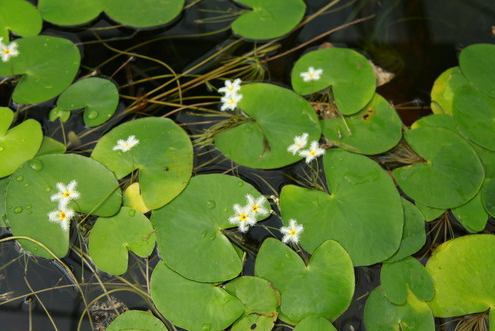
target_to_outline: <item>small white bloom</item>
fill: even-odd
[[[299,155],[306,158],[306,163],[310,163],[311,161],[324,154],[325,154],[325,149],[323,149],[319,147],[319,143],[317,141],[313,141],[310,146],[309,150],[303,150],[299,152]]]
[[[221,102],[223,103],[220,110],[222,111],[229,110],[234,110],[236,109],[238,104],[242,98],[243,96],[240,94],[234,93],[225,96],[221,98]]]
[[[294,139],[294,144],[289,146],[287,150],[287,151],[292,153],[294,155],[307,145],[308,135],[308,133],[304,133],[300,136],[296,136]]]
[[[224,93],[227,96],[232,94],[236,94],[241,88],[241,79],[238,78],[233,81],[227,80],[226,79],[224,87],[218,89],[219,94],[220,93]]]
[[[322,69],[314,69],[314,67],[310,66],[307,72],[304,72],[300,73],[300,75],[303,79],[306,82],[319,80],[323,71]]]
[[[240,232],[247,232],[250,226],[256,225],[256,221],[250,205],[242,207],[238,204],[234,204],[233,208],[236,214],[228,219],[231,224],[238,225]]]
[[[64,231],[68,231],[70,225],[70,221],[74,216],[75,214],[73,210],[65,208],[65,206],[61,206],[63,207],[48,213],[48,215],[49,221],[57,223],[59,223]]]
[[[251,208],[251,212],[252,212],[254,216],[265,216],[269,214],[269,211],[262,205],[266,202],[266,198],[263,196],[258,197],[260,198],[254,199],[254,197],[247,193],[246,197],[248,202],[248,206]]]
[[[18,48],[17,50],[18,44],[14,41],[9,44],[4,44],[1,39],[0,42],[0,56],[3,62],[7,62],[9,61],[11,57],[16,57],[19,53]]]
[[[136,136],[132,135],[125,140],[119,139],[116,144],[113,148],[114,151],[121,150],[122,152],[126,152],[130,150],[136,145],[139,143],[139,140],[134,137]]]
[[[57,183],[56,186],[57,187],[59,191],[55,194],[51,196],[51,201],[58,201],[59,203],[59,208],[65,207],[70,201],[70,200],[74,200],[79,198],[80,197],[80,193],[76,190],[77,185],[77,181],[76,180],[72,180],[68,185],[66,185],[62,183]]]
[[[280,231],[285,236],[281,239],[283,243],[287,243],[291,242],[295,244],[298,244],[300,235],[303,231],[303,225],[298,224],[296,220],[290,218],[289,222],[289,226],[287,227],[282,227],[281,226]]]

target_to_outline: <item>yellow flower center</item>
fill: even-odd
[[[230,91],[234,90],[234,88],[235,87],[231,86],[229,87],[228,88],[229,92]]]
[[[70,197],[71,193],[70,191],[66,191],[61,195],[66,198]]]
[[[60,222],[61,221],[66,219],[66,213],[64,211],[60,211],[59,214],[58,219],[59,217]]]
[[[311,72],[312,73],[310,73],[307,75],[312,78],[316,75],[315,74]]]
[[[248,217],[249,216],[245,213],[243,213],[239,215],[239,220],[242,222],[246,221]]]
[[[315,156],[316,155],[316,151],[315,150],[311,150],[309,153],[310,155]]]
[[[11,50],[10,52],[10,49],[5,49],[4,52],[4,54],[10,54]]]
[[[254,213],[258,212],[259,208],[260,207],[256,204],[253,204],[252,206],[252,210]]]
[[[228,104],[232,104],[236,102],[236,99],[230,99],[228,103]]]
[[[295,229],[291,229],[289,232],[289,236],[293,236],[297,234],[297,231]]]

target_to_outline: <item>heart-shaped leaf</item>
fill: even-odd
[[[453,109],[453,102],[456,89],[469,83],[461,71],[459,67],[454,67],[446,70],[435,80],[431,93],[431,108],[434,114],[445,114],[452,115]]]
[[[280,319],[291,324],[296,324],[311,315],[319,315],[333,321],[345,311],[350,304],[354,291],[354,271],[350,257],[340,244],[332,240],[326,241],[314,251],[308,265],[288,246],[277,240],[270,238],[265,240],[260,249],[255,264],[255,275],[271,282],[281,295]]]
[[[482,231],[485,228],[488,221],[488,214],[484,207],[481,196],[481,194],[477,194],[475,197],[465,204],[452,210],[452,212],[455,217],[468,231],[473,233]]]
[[[4,38],[3,43],[8,42],[9,36],[9,30],[20,36],[24,37],[37,35],[40,33],[42,26],[42,19],[40,14],[36,8],[29,2],[22,0],[2,0],[0,3],[0,38]]]
[[[131,310],[125,312],[117,317],[108,327],[105,331],[167,331],[167,329],[163,323],[157,318],[148,312],[136,310]]]
[[[59,25],[77,25],[86,23],[95,18],[103,11],[104,1],[100,0],[73,0],[69,1],[63,0],[38,0],[38,8],[43,16],[43,19],[51,23]]]
[[[300,322],[293,330],[294,331],[337,331],[337,330],[329,321],[322,317],[318,316],[309,316]]]
[[[470,82],[471,82],[481,91],[495,98],[495,83],[493,79],[495,75],[495,45],[491,44],[475,44],[464,48],[459,57],[459,62],[462,72]]]
[[[160,118],[144,118],[127,122],[113,129],[99,140],[92,153],[91,157],[100,162],[113,171],[118,179],[122,178],[139,168],[139,182],[145,205],[151,209],[157,209],[174,199],[186,186],[192,173],[192,145],[187,133],[170,119]],[[113,149],[118,145],[118,141],[128,139],[132,135],[140,142],[129,150],[125,152]]]

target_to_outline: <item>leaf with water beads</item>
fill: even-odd
[[[9,30],[18,35],[23,37],[34,36],[40,33],[42,26],[42,19],[40,14],[36,8],[30,3],[24,0],[0,0],[0,38],[3,38],[3,43],[8,43],[9,39]]]
[[[105,331],[167,331],[167,329],[163,323],[151,313],[149,312],[137,310],[129,310],[120,315],[116,319],[115,318]]]

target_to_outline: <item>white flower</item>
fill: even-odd
[[[291,242],[295,244],[298,244],[300,235],[303,231],[303,225],[298,224],[296,220],[290,218],[289,222],[289,226],[287,227],[282,227],[281,226],[280,231],[285,236],[281,239],[283,243],[287,243]]]
[[[241,94],[233,93],[234,94],[229,94],[221,98],[221,102],[223,103],[220,110],[222,111],[229,110],[234,110],[236,109],[238,104],[242,98],[243,97]]]
[[[59,209],[62,209],[72,200],[78,199],[80,197],[80,193],[76,190],[77,185],[77,181],[76,180],[72,180],[67,186],[62,183],[57,183],[56,186],[57,187],[59,191],[55,194],[51,196],[51,201],[58,201],[59,203]]]
[[[236,214],[228,219],[231,224],[238,225],[240,232],[247,232],[250,226],[256,225],[256,221],[250,205],[242,207],[238,204],[234,204],[233,208]]]
[[[119,150],[123,151],[121,152],[126,152],[130,150],[136,145],[139,143],[139,140],[134,137],[136,136],[132,135],[125,140],[119,139],[116,144],[113,148],[114,151]]]
[[[319,80],[323,71],[322,69],[314,69],[314,67],[310,66],[307,72],[304,72],[300,73],[300,75],[303,79],[306,82]]]
[[[240,89],[241,88],[240,83],[241,85],[241,79],[238,78],[233,81],[227,80],[226,79],[224,87],[218,89],[219,94],[220,93],[225,93],[226,96],[228,96],[232,94],[236,94]]]
[[[303,150],[299,152],[299,155],[306,158],[306,163],[309,163],[316,158],[324,154],[325,154],[325,149],[323,149],[319,147],[319,143],[317,141],[313,141],[310,146],[309,150]]]
[[[252,214],[255,216],[264,216],[268,215],[269,211],[267,209],[262,206],[266,202],[266,198],[263,196],[261,196],[255,200],[254,197],[247,193],[246,197],[248,201],[248,205],[251,209]]]
[[[73,218],[75,214],[73,210],[65,208],[65,206],[61,206],[63,207],[48,213],[48,215],[49,221],[57,223],[59,223],[64,231],[68,231],[70,223],[69,223],[72,218]]]
[[[11,57],[16,57],[19,53],[18,48],[17,50],[18,45],[16,42],[12,42],[9,44],[4,44],[0,38],[0,56],[3,62],[7,62],[9,61]]]
[[[294,155],[307,145],[308,133],[304,133],[300,136],[296,136],[294,139],[294,144],[289,146],[287,150],[287,151],[292,153]]]

